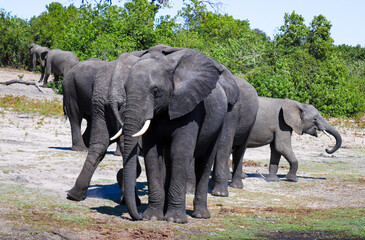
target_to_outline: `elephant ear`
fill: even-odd
[[[216,64],[214,61],[198,51],[191,49],[180,49],[176,51],[170,51],[166,57],[167,62],[166,63],[168,69],[171,73],[174,89],[169,104],[169,108],[168,110],[170,119],[174,119],[182,116],[190,112],[202,101],[207,97],[216,86],[220,76],[224,69]]]
[[[300,103],[293,100],[287,99],[285,99],[283,105],[282,104],[283,115],[285,123],[291,127],[297,134],[302,135],[303,133],[302,115],[302,111],[303,111]]]
[[[237,101],[239,97],[239,91],[236,83],[234,79],[234,75],[227,69],[224,66],[223,68],[224,70],[219,79],[218,83],[221,85],[225,92],[228,100],[228,102],[230,105],[234,105]],[[218,64],[220,63],[215,63]]]
[[[47,57],[48,55],[48,51],[44,51],[43,53],[42,51],[40,58],[41,56],[41,64],[43,68],[46,64]]]

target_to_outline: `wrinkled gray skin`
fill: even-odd
[[[129,71],[132,66],[139,58],[132,54],[128,53],[124,53],[116,60],[107,64],[103,63],[103,66],[97,71],[94,83],[92,98],[92,112],[90,136],[90,144],[88,150],[88,154],[82,169],[77,179],[73,188],[67,194],[68,199],[78,201],[84,200],[86,197],[86,192],[90,184],[92,176],[98,165],[104,157],[110,144],[117,141],[120,148],[122,149],[122,144],[121,137],[111,142],[110,138],[117,133],[121,126],[123,126],[123,116],[125,101],[125,97],[124,84],[128,75]]]
[[[233,157],[233,170],[232,181],[230,186],[234,188],[243,188],[242,177],[242,168],[243,156],[247,147],[247,144],[251,130],[254,125],[255,120],[258,109],[258,98],[257,93],[253,86],[251,85],[245,80],[241,78],[235,77],[235,80],[240,92],[240,97],[230,113],[228,114],[229,120],[224,123],[222,131],[227,133],[220,138],[218,150],[214,165],[213,176],[214,182],[214,186],[212,190],[212,195],[227,197],[228,195],[228,180],[227,169],[229,169],[228,162],[231,152]]]
[[[132,68],[125,86],[126,98],[123,159],[124,159],[124,196],[127,208],[132,218],[136,220],[147,219],[165,220],[180,223],[187,222],[185,198],[188,166],[195,157],[196,180],[197,179],[194,201],[194,210],[192,216],[199,218],[209,218],[210,214],[207,205],[207,190],[210,171],[217,147],[217,140],[225,117],[230,107],[238,100],[238,89],[229,72],[219,64],[198,51],[190,49],[172,48],[165,46],[156,46],[146,52]],[[138,138],[131,136],[140,130],[146,120],[151,120],[151,124],[148,130],[142,136],[142,150],[145,157],[145,162],[149,193],[149,200],[147,209],[140,215],[135,204],[136,169],[138,150]]]
[[[248,148],[258,147],[270,144],[271,153],[269,171],[269,175],[266,181],[279,181],[277,175],[279,162],[282,155],[290,163],[290,169],[286,176],[287,180],[296,182],[298,179],[296,174],[298,169],[298,162],[291,145],[291,138],[293,129],[298,135],[307,134],[317,137],[317,131],[324,131],[334,136],[336,140],[335,146],[330,150],[326,149],[327,153],[331,154],[340,148],[342,141],[340,134],[325,120],[314,106],[308,104],[304,104],[288,99],[278,99],[259,97],[259,107],[255,123],[248,142]]]
[[[62,83],[63,93],[63,101],[64,111],[70,121],[72,141],[72,150],[77,151],[86,151],[89,146],[91,126],[92,108],[92,97],[94,82],[97,76],[98,71],[102,69],[107,65],[112,63],[96,59],[88,59],[75,65],[66,75]],[[87,127],[83,135],[81,135],[81,123],[83,118],[87,121]]]
[[[70,122],[72,141],[72,150],[77,151],[86,151],[89,146],[90,140],[92,109],[92,97],[95,78],[99,81],[108,83],[111,80],[97,74],[101,71],[107,71],[106,69],[113,71],[118,61],[123,61],[126,55],[121,55],[119,58],[111,62],[103,61],[99,59],[88,59],[75,65],[66,75],[62,82],[63,92],[63,100],[64,110]],[[87,121],[87,126],[85,131],[81,136],[81,123],[83,118]],[[122,155],[118,146],[115,155]]]
[[[55,86],[57,87],[59,83],[59,77],[61,76],[65,76],[69,70],[71,70],[79,61],[78,57],[73,52],[60,50],[61,49],[54,49],[49,51],[47,55],[45,57],[46,64],[46,68],[45,75],[42,71],[42,75],[39,81],[40,82],[44,81],[44,85],[47,85],[48,79],[51,73],[54,73],[54,78]],[[43,80],[43,76],[44,74],[44,78]]]
[[[45,58],[46,60],[46,56],[50,50],[48,47],[43,47],[34,43],[31,43],[29,47],[30,52],[32,60],[32,71],[34,72],[36,69],[36,65],[38,58],[41,64],[41,70],[42,76],[41,74],[41,79],[43,79],[45,70],[46,63]]]

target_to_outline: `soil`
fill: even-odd
[[[268,183],[263,179],[267,176],[270,151],[268,146],[247,150],[244,171],[248,176],[244,181],[244,189],[230,189],[230,198],[219,198],[209,195],[208,199],[212,212],[212,220],[199,220],[189,217],[189,224],[206,224],[213,220],[222,212],[229,214],[242,206],[248,206],[248,209],[263,209],[266,203],[277,204],[282,199],[288,199],[288,205],[306,208],[320,208],[365,207],[365,129],[357,126],[354,120],[328,119],[342,135],[344,145],[333,155],[326,154],[324,150],[334,145],[334,139],[321,133],[317,139],[307,135],[293,135],[293,147],[300,164],[298,173],[299,179],[298,183],[285,182],[285,177],[289,164],[282,158],[279,171],[280,183]],[[87,194],[87,200],[77,203],[66,200],[67,191],[72,188],[85,160],[87,153],[70,151],[71,139],[69,121],[63,117],[46,117],[19,112],[15,113],[0,108],[0,183],[8,186],[20,186],[53,199],[63,201],[69,204],[93,209],[88,216],[95,220],[125,224],[132,224],[125,208],[119,208],[120,191],[116,183],[115,176],[122,164],[121,158],[113,155],[115,146],[111,145],[105,158],[96,171]],[[159,238],[172,239],[176,238],[174,230],[181,228],[165,223],[153,223],[153,230],[136,228],[126,231],[100,226],[93,229],[75,230],[66,226],[53,227],[50,231],[35,231],[33,225],[25,224],[15,224],[19,221],[3,217],[10,211],[0,205],[0,239],[155,239]],[[0,98],[6,95],[21,96],[25,95],[30,98],[62,100],[62,95],[56,95],[52,89],[42,87],[43,93],[34,86],[19,84],[13,84],[8,86],[0,85]],[[37,81],[41,74],[7,68],[0,68],[0,82],[21,78],[27,81]],[[147,184],[145,173],[138,179],[142,201],[147,204]],[[246,197],[242,192],[251,194],[264,193],[274,197],[257,202],[254,198]],[[192,197],[188,196],[187,208],[192,209]],[[310,197],[317,200],[305,200]]]

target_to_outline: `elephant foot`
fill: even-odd
[[[83,145],[72,145],[71,149],[74,151],[88,151],[88,149],[85,145],[81,146]]]
[[[297,182],[298,180],[297,176],[294,174],[288,174],[287,173],[286,178],[288,181]]]
[[[275,175],[273,176],[268,176],[266,179],[267,182],[278,182],[281,180]]]
[[[242,179],[238,179],[240,180],[233,180],[233,181],[230,185],[230,187],[239,189],[243,189],[244,186],[242,182]]]
[[[214,187],[211,193],[214,196],[224,197],[228,197],[229,195],[228,189],[228,185],[223,184],[219,184],[215,183]]]
[[[248,177],[248,175],[246,173],[242,172],[242,179],[244,179]]]
[[[85,199],[86,197],[86,191],[77,190],[75,187],[71,189],[67,194],[67,199],[74,201],[81,201]]]
[[[210,218],[210,214],[209,210],[205,207],[203,209],[203,207],[201,208],[195,208],[193,214],[192,212],[192,217],[197,218],[209,219]]]
[[[182,223],[187,223],[188,221],[188,219],[185,210],[184,211],[174,209],[176,210],[168,210],[165,215],[165,217],[164,219],[169,222]]]
[[[156,209],[148,207],[143,213],[143,219],[150,220],[163,220],[164,218],[163,211],[159,209]]]

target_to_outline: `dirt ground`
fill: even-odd
[[[71,140],[69,121],[62,117],[45,117],[23,113],[14,113],[0,108],[0,184],[7,187],[12,186],[22,188],[28,194],[42,194],[52,201],[57,201],[77,207],[85,207],[91,210],[86,215],[101,222],[110,222],[125,224],[134,224],[129,219],[127,211],[119,206],[120,191],[115,180],[116,173],[122,164],[121,158],[113,155],[114,145],[110,146],[108,153],[94,175],[85,201],[77,203],[66,200],[67,191],[71,189],[80,171],[86,156],[86,152],[74,152],[70,150]],[[288,163],[282,158],[278,175],[283,179],[280,183],[267,183],[264,178],[267,174],[270,151],[268,146],[255,149],[249,149],[246,154],[244,171],[249,175],[244,181],[244,190],[230,189],[230,196],[226,198],[219,198],[209,195],[209,201],[212,211],[212,218],[208,220],[199,220],[189,217],[189,224],[206,224],[214,220],[223,207],[234,207],[247,206],[251,209],[261,209],[267,206],[280,206],[282,201],[289,206],[311,208],[318,208],[365,207],[365,129],[357,127],[354,121],[348,120],[330,119],[330,121],[342,135],[344,145],[333,155],[326,154],[324,150],[334,145],[334,139],[321,133],[317,139],[307,135],[300,136],[293,133],[293,147],[299,161],[298,184],[284,181],[285,174],[288,170]],[[116,231],[107,231],[102,228],[74,230],[64,226],[56,226],[48,230],[38,232],[28,224],[18,224],[18,220],[6,217],[10,209],[0,205],[0,239],[125,239],[144,238],[155,239],[160,238],[171,239],[176,238],[169,223],[152,223],[152,232],[133,230],[125,232]],[[7,95],[24,95],[32,98],[62,99],[62,95],[57,95],[50,89],[43,89],[45,93],[38,91],[36,87],[18,84],[8,86],[0,85],[0,97]],[[0,82],[20,78],[29,81],[37,81],[41,75],[25,71],[0,68]],[[142,202],[147,203],[147,187],[146,178],[143,173],[138,180]],[[252,197],[256,192],[270,195],[270,199]],[[188,196],[187,208],[192,209],[192,197]],[[1,188],[0,195],[7,191]],[[173,225],[173,231],[180,227]],[[14,190],[16,195],[20,193]]]

